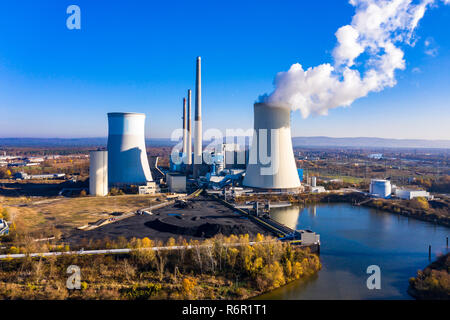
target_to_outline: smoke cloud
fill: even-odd
[[[300,110],[304,119],[311,114],[326,115],[329,109],[350,106],[356,99],[366,96],[371,92],[378,92],[387,87],[392,87],[396,84],[395,71],[405,69],[404,52],[397,46],[403,44],[414,46],[414,31],[425,12],[435,1],[431,0],[350,0],[349,3],[355,7],[355,13],[350,24],[339,28],[336,33],[337,43],[333,51],[334,64],[326,63],[305,69],[298,63],[292,65],[288,71],[277,73],[274,82],[275,90],[269,95],[259,96],[259,102],[264,102],[281,106],[289,107],[293,110]],[[450,0],[443,0],[444,4],[449,4]]]

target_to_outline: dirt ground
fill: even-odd
[[[23,233],[30,233],[35,236],[41,236],[51,235],[56,231],[65,234],[72,231],[74,228],[91,223],[103,218],[109,218],[115,214],[135,211],[140,208],[147,207],[152,204],[158,203],[155,196],[149,195],[122,195],[118,196],[98,197],[80,197],[76,198],[54,197],[0,197],[0,206],[7,208],[12,220],[18,232]]]

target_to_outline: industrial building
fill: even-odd
[[[14,174],[13,178],[19,180],[39,179],[44,179],[42,180],[51,179],[63,179],[65,176],[65,174],[63,173],[49,174],[31,175],[24,172],[19,172]]]
[[[390,198],[391,196],[391,184],[389,180],[379,179],[372,179],[370,185],[370,191],[369,191],[371,196],[382,198]]]
[[[151,195],[155,194],[160,191],[158,187],[156,186],[156,182],[152,181],[151,182],[147,182],[147,184],[146,185],[142,185],[138,187],[138,194],[141,195],[146,195],[151,194]]]
[[[174,172],[170,172],[166,174],[166,182],[170,192],[183,193],[185,193],[187,188],[186,187],[186,175],[180,173]]]
[[[326,191],[325,187],[321,186],[311,186],[311,193],[321,193],[326,192]]]
[[[89,173],[90,171],[89,188],[89,194],[96,196],[106,196],[108,193],[108,151],[90,151],[90,166]]]
[[[398,187],[395,191],[395,196],[401,199],[410,200],[411,200],[418,197],[423,197],[429,200],[433,199],[433,196],[428,192],[424,190],[414,190],[398,189]]]
[[[277,191],[298,189],[301,185],[293,152],[290,124],[290,109],[261,103],[255,103],[254,108],[254,125],[255,133],[250,151],[249,161],[243,183],[244,186],[260,189]],[[260,148],[270,157],[270,161],[268,162],[260,158],[261,153]]]

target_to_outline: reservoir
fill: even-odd
[[[349,204],[321,204],[305,208],[297,206],[271,209],[271,218],[294,229],[310,229],[320,234],[321,240],[321,248],[320,257],[322,268],[318,274],[307,280],[297,281],[258,297],[258,299],[412,299],[407,292],[409,278],[415,276],[418,269],[422,269],[429,264],[428,255],[428,245],[432,246],[432,261],[438,253],[447,253],[446,238],[449,234],[448,228],[430,223],[364,207],[353,206]],[[371,274],[366,273],[369,265],[376,265],[380,267],[381,273],[381,289],[368,289],[366,283]]]

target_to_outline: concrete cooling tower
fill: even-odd
[[[108,193],[108,151],[92,151],[90,152],[89,187],[89,194],[96,196],[106,196]]]
[[[150,170],[146,151],[144,130],[145,122],[145,114],[139,113],[108,113],[108,178],[110,186],[117,185],[135,185],[144,184],[148,181],[152,181],[151,171]]]
[[[293,190],[300,187],[300,182],[294,157],[292,145],[290,123],[290,109],[282,107],[274,106],[263,103],[255,103],[254,108],[254,134],[248,163],[245,176],[243,181],[243,185],[250,187],[269,190]]]

